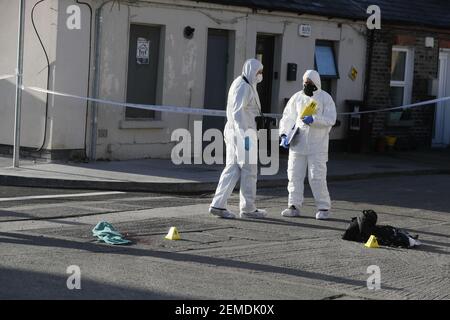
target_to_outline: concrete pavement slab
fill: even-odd
[[[169,160],[151,159],[143,160],[117,161],[101,161],[90,163],[40,163],[24,162],[20,168],[2,167],[0,164],[0,185],[66,188],[79,188],[109,190],[160,192],[211,192],[215,189],[224,165],[207,165],[203,164],[193,165],[186,164],[176,165]],[[419,163],[412,160],[397,159],[392,157],[373,155],[341,154],[330,154],[330,159],[328,167],[328,181],[337,181],[401,175],[433,174],[450,172],[450,168],[440,165]],[[276,187],[283,186],[287,180],[287,157],[281,157],[278,174],[270,176],[259,176],[258,187]],[[0,163],[5,164],[5,158]]]

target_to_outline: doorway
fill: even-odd
[[[438,147],[446,147],[450,145],[450,101],[446,101],[437,103],[435,115],[435,123],[433,137],[433,146]],[[450,96],[450,50],[441,50],[439,57],[439,81],[438,98],[441,98]]]
[[[264,67],[264,73],[263,71],[264,81],[257,85],[258,94],[260,99],[262,111],[264,113],[271,113],[272,107],[272,101],[273,81],[277,79],[278,75],[274,73],[274,66],[275,44],[275,36],[273,35],[257,34],[256,53],[256,58],[261,61]]]
[[[256,44],[256,57],[264,66],[263,76],[264,80],[257,86],[258,93],[261,104],[261,109],[264,114],[271,113],[279,113],[277,99],[280,82],[278,69],[279,71],[281,60],[281,37],[276,35],[264,34],[258,34]],[[271,130],[277,127],[277,122],[275,118],[270,118],[266,117],[264,123],[258,123],[258,129],[264,128],[267,130],[266,153],[270,156],[272,151],[271,148]],[[262,149],[261,144],[260,147]]]
[[[148,104],[152,105],[156,104],[160,45],[161,28],[152,26],[138,25],[130,25],[130,36],[128,66],[127,91],[127,102],[139,104]],[[125,117],[131,120],[151,120],[157,118],[158,114],[155,111],[132,108],[126,108]]]
[[[230,80],[230,68],[232,65],[232,35],[230,30],[210,29],[208,31],[207,54],[205,88],[204,105],[204,109],[226,110],[228,89]],[[203,116],[203,132],[209,129],[215,128],[223,132],[226,119],[222,117]]]

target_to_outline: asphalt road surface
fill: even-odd
[[[157,194],[0,187],[0,299],[450,299],[450,176],[437,176],[400,177],[344,182],[332,182],[329,186],[333,202],[333,215],[330,221],[316,221],[314,204],[308,187],[302,218],[283,218],[279,213],[286,207],[287,195],[286,188],[258,190],[258,207],[268,209],[269,217],[259,220],[221,220],[208,215],[207,210],[212,194],[185,196]],[[345,241],[340,238],[351,218],[360,215],[365,208],[377,211],[379,223],[403,228],[419,236],[423,246],[413,249],[389,248],[368,249],[359,243]],[[92,228],[100,221],[109,221],[133,243],[127,246],[112,246],[101,243],[92,237]],[[380,268],[381,287],[378,291],[367,288],[368,267],[376,265]],[[81,290],[67,288],[67,280],[73,274],[67,271],[68,266],[76,266],[80,271]],[[163,238],[173,225],[181,232],[182,241],[170,241]],[[229,202],[231,208],[237,210],[239,194],[235,192]]]

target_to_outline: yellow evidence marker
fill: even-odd
[[[166,240],[181,240],[181,237],[176,227],[171,227],[168,233],[165,237]]]
[[[378,243],[377,238],[373,235],[371,235],[367,242],[366,241],[365,247],[370,248],[378,248],[380,247]]]

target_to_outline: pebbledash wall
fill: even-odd
[[[433,89],[433,82],[436,90],[439,66],[439,53],[441,49],[450,47],[450,34],[442,30],[402,26],[404,27],[384,25],[381,30],[375,30],[373,34],[373,48],[368,86],[367,106],[375,108],[397,107],[390,97],[390,91],[392,56],[392,47],[409,49],[413,54],[413,66],[412,85],[409,102],[413,103],[436,98],[437,91]],[[393,120],[389,113],[378,113],[370,116],[372,127],[372,147],[376,148],[376,144],[386,136],[394,136],[398,138],[396,148],[403,150],[411,150],[421,147],[430,147],[432,143],[435,112],[435,105],[411,109],[409,112],[404,112],[400,121]],[[433,47],[426,46],[426,37],[432,38]],[[369,35],[368,44],[369,51],[371,44]]]
[[[100,14],[99,55],[99,98],[116,101],[126,101],[130,24],[156,25],[162,28],[161,53],[157,102],[163,105],[203,108],[204,103],[208,28],[234,30],[234,54],[233,75],[230,80],[239,75],[245,60],[255,56],[257,34],[264,33],[278,36],[275,70],[279,72],[279,81],[275,83],[272,112],[282,113],[285,100],[301,89],[303,71],[314,68],[314,56],[316,40],[333,41],[340,78],[334,81],[332,89],[338,112],[347,111],[346,100],[363,100],[366,60],[366,22],[355,22],[346,20],[278,12],[256,11],[251,9],[179,0],[157,0],[133,4],[115,1],[86,1],[93,7],[94,13],[103,4]],[[95,50],[89,58],[90,16],[87,6],[79,4],[82,11],[82,30],[68,30],[65,24],[67,7],[76,3],[70,0],[49,1],[39,10],[37,27],[43,35],[44,44],[49,52],[51,68],[50,89],[83,96],[93,95]],[[102,133],[97,140],[97,152],[94,158],[117,160],[148,158],[169,158],[175,142],[170,141],[172,132],[179,128],[188,128],[193,134],[194,122],[202,117],[162,112],[161,119],[154,121],[126,121],[125,109],[100,104],[98,114],[98,128]],[[92,115],[86,103],[78,100],[50,96],[47,129],[47,139],[43,148],[53,154],[62,153],[66,158],[89,152]],[[39,147],[42,139],[46,95],[28,92],[24,104],[24,115],[22,135],[22,145],[32,150]],[[27,84],[46,88],[46,64],[43,53],[32,30],[31,24],[26,22],[25,71]],[[0,70],[7,72],[14,70],[16,40],[17,8],[10,1],[0,0],[6,9],[1,12],[2,23],[1,40],[7,46],[0,60]],[[14,101],[13,80],[6,83],[0,83],[0,113],[0,145],[12,145]],[[341,125],[332,130],[331,138],[334,142],[346,140],[348,118],[340,117]],[[288,63],[298,63],[297,81],[286,81]],[[310,24],[312,32],[310,37],[300,37],[299,24]],[[187,25],[196,29],[193,39],[186,39],[182,32]],[[348,75],[352,67],[358,70],[357,80],[352,80]],[[30,7],[38,1],[28,0],[27,21],[29,20]],[[97,40],[92,26],[92,49]]]

